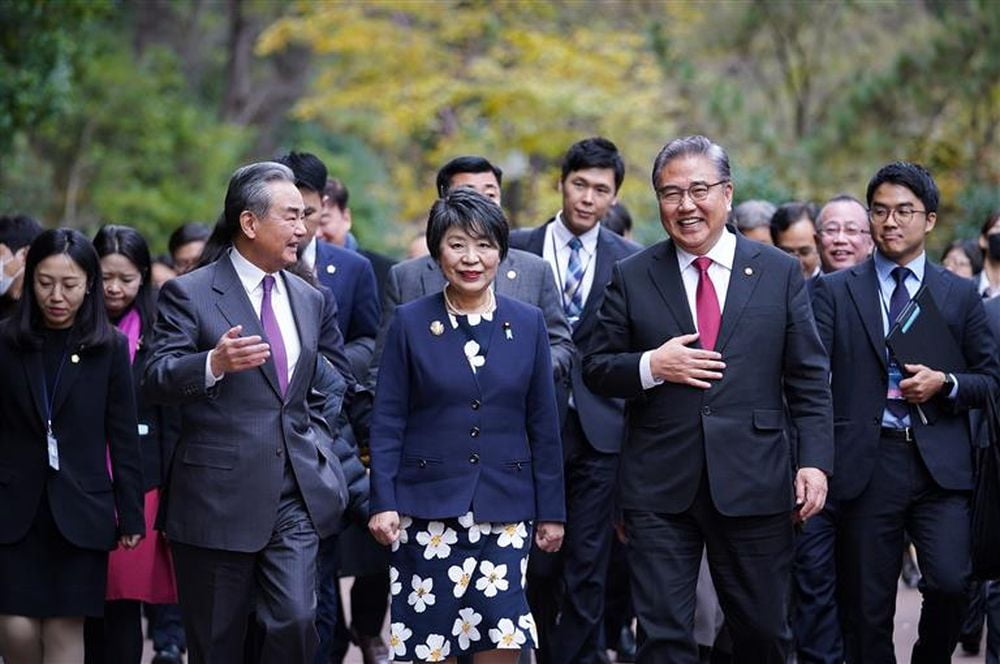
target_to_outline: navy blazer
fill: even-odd
[[[598,451],[606,453],[619,453],[625,434],[624,400],[597,395],[584,384],[581,368],[582,364],[581,358],[590,348],[597,321],[597,314],[603,301],[606,287],[612,277],[612,269],[616,262],[640,251],[642,247],[602,227],[599,231],[596,254],[594,279],[579,320],[573,328],[572,337],[577,353],[572,364],[571,371],[557,397],[560,407],[564,410],[571,392],[573,396],[580,421],[589,443]],[[550,219],[547,223],[534,229],[513,231],[510,238],[510,246],[543,256],[546,228],[555,219]],[[562,284],[557,284],[557,289],[562,292]]]
[[[318,281],[333,292],[337,303],[337,319],[345,344],[345,350],[353,368],[355,376],[361,377],[365,376],[374,351],[380,316],[380,300],[372,265],[366,258],[355,252],[317,240],[315,270]]]
[[[371,512],[393,511],[421,518],[458,517],[472,511],[477,522],[508,522],[520,520],[565,521],[561,447],[546,326],[540,309],[498,294],[486,364],[474,374],[463,351],[467,338],[450,324],[442,293],[436,293],[399,306],[388,332],[378,382],[372,428]]]
[[[815,284],[813,303],[818,331],[830,358],[837,465],[850,471],[837,474],[830,483],[831,497],[846,500],[858,496],[875,475],[882,416],[886,404],[887,367],[879,288],[873,258],[852,267],[824,276]],[[970,490],[973,485],[972,450],[966,409],[985,406],[987,397],[997,389],[998,368],[996,343],[990,331],[981,300],[973,282],[953,274],[927,260],[924,281],[967,360],[968,372],[956,374],[960,386],[954,402],[941,393],[920,407],[929,421],[924,425],[915,407],[909,405],[910,419],[921,456],[935,482],[948,490]]]
[[[621,456],[620,480],[622,508],[677,513],[691,506],[703,477],[707,474],[714,504],[725,516],[763,516],[793,509],[793,457],[786,434],[790,424],[797,432],[797,465],[832,472],[834,463],[828,362],[818,336],[799,263],[779,250],[737,235],[734,259],[716,347],[726,365],[722,378],[706,390],[668,381],[644,391],[639,374],[640,355],[672,338],[696,331],[679,267],[674,243],[668,239],[618,264],[604,298],[592,352],[585,357],[584,372],[588,385],[598,393],[628,398],[628,437]]]
[[[81,549],[113,550],[118,535],[146,533],[143,511],[143,484],[135,401],[126,340],[117,330],[113,342],[104,346],[75,350],[76,361],[66,361],[54,398],[52,429],[59,443],[60,471],[50,471],[47,461],[42,388],[44,369],[41,351],[20,349],[5,339],[0,339],[0,366],[5,374],[0,396],[0,543],[13,543],[24,537],[34,519],[44,490],[60,534]],[[109,454],[114,478],[113,483],[107,469]]]

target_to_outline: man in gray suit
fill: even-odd
[[[529,252],[511,248],[506,258],[499,264],[494,285],[495,291],[539,307],[544,315],[549,338],[553,368],[557,381],[569,374],[574,349],[570,328],[563,312],[560,296],[554,284],[549,267],[543,259]],[[394,314],[395,308],[404,303],[443,290],[445,280],[436,262],[428,255],[397,263],[390,270],[383,298],[382,317],[372,370],[374,380],[384,344],[384,337]],[[437,174],[438,195],[445,196],[452,188],[463,187],[472,188],[500,205],[502,171],[483,157],[476,156],[463,156],[450,160]]]
[[[290,168],[267,161],[241,167],[232,175],[217,232],[226,234],[232,245],[217,261],[164,284],[143,388],[152,401],[180,407],[181,436],[169,467],[164,520],[172,544],[181,605],[192,663],[242,662],[248,613],[255,610],[263,635],[260,662],[311,662],[317,641],[314,625],[316,552],[319,538],[335,532],[346,502],[346,486],[340,464],[330,456],[329,430],[310,416],[309,399],[319,398],[310,388],[316,366],[323,301],[319,292],[283,269],[295,261],[298,242],[304,233],[303,202]]]

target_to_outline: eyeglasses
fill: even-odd
[[[870,235],[870,230],[865,228],[850,224],[843,226],[836,224],[825,224],[819,231],[820,235],[827,238],[833,238],[842,233],[848,238],[853,239],[861,235]]]
[[[882,206],[874,206],[868,210],[868,215],[871,222],[879,224],[884,223],[892,215],[897,223],[904,225],[908,224],[913,218],[914,214],[929,214],[924,210],[918,210],[907,207],[890,208]]]
[[[680,204],[686,192],[692,201],[702,201],[707,198],[712,188],[730,181],[728,179],[724,179],[717,182],[710,184],[702,182],[697,182],[691,185],[687,189],[676,187],[666,187],[659,189],[656,193],[660,202],[672,205],[676,205]]]

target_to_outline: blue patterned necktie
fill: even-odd
[[[888,326],[890,331],[911,298],[905,282],[910,273],[909,268],[898,266],[892,270],[891,274],[896,281],[896,285],[891,296],[888,314]],[[908,414],[908,405],[903,399],[888,398],[886,407],[892,415],[901,420]],[[897,363],[890,353],[889,361],[891,367]]]
[[[580,251],[582,247],[582,241],[575,235],[568,243],[571,250],[568,262],[563,292],[564,309],[567,316],[572,321],[576,319],[581,315],[583,307],[582,288],[582,282],[584,271],[581,261]]]

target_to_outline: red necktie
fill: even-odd
[[[716,343],[721,323],[721,316],[718,299],[712,282],[707,271],[712,263],[712,259],[702,255],[692,262],[699,271],[699,279],[696,291],[696,302],[697,324],[702,349],[713,350]]]

